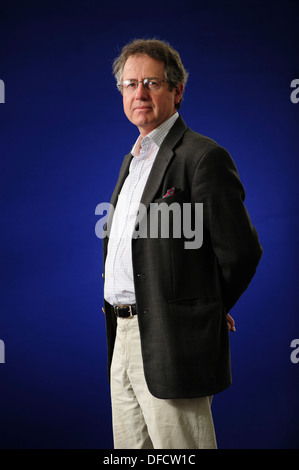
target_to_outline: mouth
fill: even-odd
[[[152,109],[151,106],[138,106],[134,108],[134,112],[135,110],[139,111],[143,111]]]

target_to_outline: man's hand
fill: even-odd
[[[228,314],[227,315],[227,323],[229,331],[236,332],[235,323],[234,319]]]

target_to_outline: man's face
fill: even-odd
[[[156,90],[149,90],[143,86],[143,83],[139,83],[138,89],[131,93],[123,92],[123,101],[124,111],[128,119],[137,126],[142,136],[143,137],[164,122],[176,112],[175,104],[179,103],[183,90],[183,85],[179,85],[179,87],[170,91],[168,82],[163,82],[160,89]],[[130,56],[126,61],[123,72],[123,81],[130,79],[141,80],[151,77],[165,79],[164,67],[164,63],[154,59],[145,54]]]

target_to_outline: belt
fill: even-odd
[[[116,316],[122,318],[131,318],[138,313],[137,312],[136,304],[132,304],[134,305],[115,305],[113,306],[114,310]]]

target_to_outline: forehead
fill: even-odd
[[[134,55],[129,57],[125,63],[123,71],[123,80],[136,78],[138,79],[150,77],[164,78],[164,63],[152,58],[145,54],[140,55]]]

